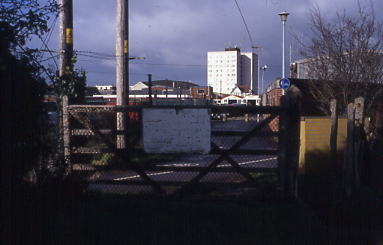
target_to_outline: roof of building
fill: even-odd
[[[212,90],[212,87],[210,86],[204,86],[198,85],[196,86],[191,87],[194,88],[198,88],[196,89],[201,88],[201,89],[204,88],[209,88],[207,89],[211,88]]]
[[[229,48],[225,48],[225,51],[236,51],[240,52],[240,48],[238,47],[227,47]]]
[[[188,89],[195,86],[199,86],[198,85],[190,82],[185,81],[181,81],[169,80],[165,79],[167,80],[160,80],[152,81],[152,86],[161,86],[175,88]],[[149,82],[141,82],[144,83],[147,87],[149,84]]]
[[[241,85],[237,85],[232,89],[231,94],[235,93],[235,90],[238,89],[239,89],[241,93],[250,93],[250,89],[249,86]]]
[[[153,89],[152,92],[153,96],[155,94],[162,94],[167,95],[165,94],[172,95],[178,95],[180,94],[185,95],[190,95],[190,91],[187,89],[185,89],[181,91],[178,89],[176,88],[167,90],[162,88],[160,89]],[[130,90],[129,93],[131,95],[148,95],[149,93],[149,89],[147,88],[145,88],[141,90]]]
[[[234,99],[238,98],[239,99],[243,99],[243,97],[241,96],[234,95],[230,95],[222,98],[223,99]]]

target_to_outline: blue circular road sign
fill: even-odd
[[[280,87],[281,88],[285,90],[289,88],[291,83],[289,79],[285,78],[281,78],[283,79],[280,79],[279,83]]]

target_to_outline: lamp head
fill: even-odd
[[[289,13],[284,11],[285,12],[282,12],[278,14],[280,17],[282,22],[286,22],[288,17]]]

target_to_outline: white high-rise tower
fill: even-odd
[[[257,54],[250,52],[241,53],[239,48],[226,48],[225,51],[208,52],[208,63],[207,61],[208,69],[208,85],[213,87],[213,92],[221,94],[229,94],[237,87],[251,91],[256,94],[259,92],[257,91],[258,85],[258,73]]]

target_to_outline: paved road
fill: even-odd
[[[242,168],[277,168],[277,157],[268,155],[233,155],[232,157]],[[207,166],[219,156],[217,155],[185,155],[175,161],[158,164],[158,166],[167,167],[202,167]],[[148,176],[155,181],[188,181],[198,174],[198,172],[183,172],[165,171],[151,171],[147,172]],[[212,130],[217,131],[248,131],[256,125],[257,121],[252,121],[248,122],[236,120],[226,122],[218,121],[212,121]],[[100,190],[106,192],[128,193],[133,192],[152,192],[150,187],[126,185],[98,185],[90,185],[89,189],[94,190]],[[99,176],[98,180],[112,180],[117,181],[142,180],[138,174],[132,171],[112,171],[103,173]],[[206,175],[201,181],[214,182],[214,181],[225,182],[236,182],[243,181],[245,178],[233,170],[233,173],[212,172]],[[254,137],[240,149],[276,149],[276,144],[272,140],[258,137]],[[211,140],[222,149],[228,149],[242,137],[236,136],[214,136]],[[227,161],[223,161],[216,168],[232,166]]]

